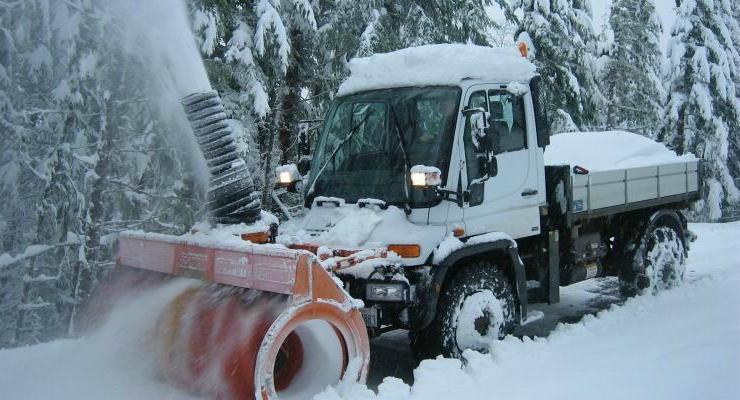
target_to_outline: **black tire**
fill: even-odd
[[[628,254],[623,267],[619,275],[621,293],[628,297],[643,293],[656,294],[680,285],[684,277],[686,266],[686,254],[683,241],[679,230],[669,224],[658,224],[648,227],[645,233],[640,239],[639,243],[633,252]]]
[[[500,269],[488,261],[478,260],[464,267],[447,283],[440,297],[435,318],[429,326],[423,330],[411,333],[412,350],[418,359],[432,358],[440,354],[446,357],[460,358],[464,350],[469,348],[487,353],[493,341],[504,338],[508,334],[512,333],[518,320],[518,307],[510,281]]]

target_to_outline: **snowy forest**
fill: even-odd
[[[493,46],[512,46],[519,41],[527,43],[543,80],[552,133],[621,129],[635,132],[666,144],[681,155],[690,152],[703,159],[703,199],[690,214],[695,221],[721,221],[737,218],[740,191],[740,2],[729,0],[676,0],[674,25],[663,27],[654,2],[674,0],[613,0],[606,19],[597,26],[590,0],[177,0],[157,1],[131,0],[127,7],[106,0],[0,0],[0,199],[0,348],[37,343],[75,334],[78,308],[113,265],[116,233],[131,229],[180,234],[204,217],[206,176],[176,95],[163,76],[173,71],[160,62],[168,40],[192,33],[212,86],[222,95],[242,153],[262,191],[262,207],[270,208],[274,167],[298,160],[298,133],[315,130],[348,72],[349,59],[430,43],[470,43]],[[184,16],[185,32],[166,21],[149,21],[146,17],[163,11]],[[132,25],[148,34],[131,39]],[[182,65],[187,73],[188,59],[183,51]],[[661,43],[663,33],[669,34],[666,46]]]

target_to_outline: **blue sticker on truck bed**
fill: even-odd
[[[584,211],[583,210],[583,200],[575,200],[574,203],[574,212]]]

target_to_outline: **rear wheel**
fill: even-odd
[[[412,348],[418,358],[429,358],[441,354],[446,357],[460,358],[464,349],[471,349],[483,352],[487,352],[492,344],[512,332],[515,327],[517,314],[516,302],[510,282],[499,268],[487,261],[480,260],[473,263],[461,270],[446,284],[446,288],[440,297],[436,316],[429,327],[412,335]]]
[[[626,265],[620,273],[620,287],[624,295],[631,296],[644,292],[655,294],[680,285],[684,277],[686,266],[685,248],[678,229],[666,224],[649,227],[631,256],[627,260]]]

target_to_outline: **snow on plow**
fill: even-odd
[[[178,237],[158,234],[126,233],[119,240],[118,270],[140,270],[143,274],[168,275],[195,278],[202,282],[184,291],[171,302],[159,318],[156,329],[156,339],[161,373],[168,381],[190,392],[218,399],[243,399],[308,398],[342,379],[365,380],[369,361],[369,341],[364,323],[352,300],[310,253],[267,244],[259,245],[241,241],[191,240],[193,236]]]

